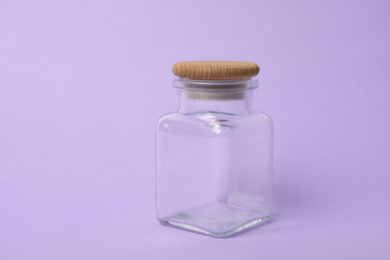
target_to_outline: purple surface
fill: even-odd
[[[0,2],[0,260],[27,259],[236,259],[240,257],[254,259],[390,259],[390,217],[390,77],[389,1],[73,1],[8,1]],[[216,239],[161,226],[155,221],[154,166],[154,125],[162,114],[177,109],[177,96],[171,84],[172,75],[170,69],[173,63],[181,60],[240,60],[257,62],[261,65],[260,88],[255,92],[254,107],[271,115],[275,125],[275,159],[274,220],[267,225],[230,239]]]

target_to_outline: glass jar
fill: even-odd
[[[157,127],[157,174],[156,178],[157,194],[157,219],[163,224],[217,237],[227,237],[262,223],[269,219],[271,207],[271,195],[273,151],[272,140],[273,133],[271,120],[266,114],[252,112],[251,106],[253,92],[257,87],[259,81],[249,78],[234,80],[194,80],[182,78],[176,78],[173,83],[179,94],[180,104],[178,111],[164,115],[159,121]]]

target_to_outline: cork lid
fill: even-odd
[[[256,76],[260,70],[259,66],[255,63],[250,62],[232,61],[187,61],[185,62],[179,62],[173,65],[172,70],[173,74],[179,77],[197,80],[230,80],[248,78]]]

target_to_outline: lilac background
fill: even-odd
[[[87,1],[59,0],[13,1],[2,0],[0,4],[0,260],[27,259],[236,259],[240,257],[248,259],[390,259],[390,215],[390,152],[389,1],[311,1],[307,0],[287,1],[174,1]],[[257,62],[261,65],[260,88],[255,92],[254,107],[271,115],[275,125],[275,220],[267,225],[230,239],[216,239],[160,226],[154,216],[154,126],[161,114],[177,109],[177,96],[171,85],[172,75],[170,69],[173,63],[184,60],[240,60]]]

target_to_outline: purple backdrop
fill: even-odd
[[[157,259],[324,259],[389,259],[390,219],[390,81],[389,77],[390,51],[390,30],[389,1],[311,1],[307,0],[289,1],[174,1],[91,1],[47,0],[27,1],[5,0],[0,2],[0,260]],[[260,85],[254,96],[254,108],[267,112],[273,118],[275,126],[275,157],[274,222],[231,239],[216,239],[161,226],[155,219],[154,166],[154,138],[155,124],[161,114],[177,109],[177,97],[171,83],[173,76],[170,70],[173,63],[185,60],[239,60],[256,62],[261,66]]]

